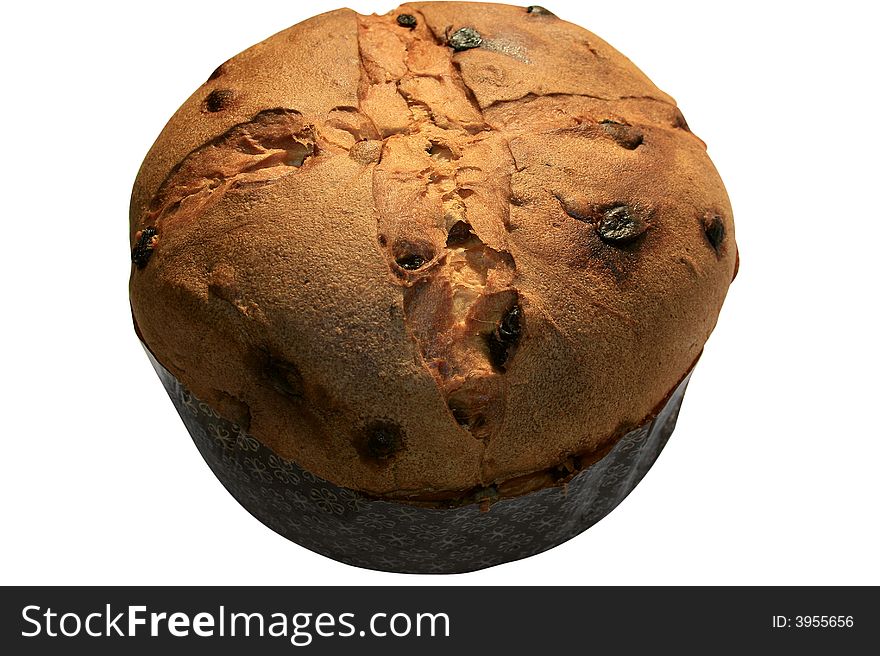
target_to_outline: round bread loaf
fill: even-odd
[[[131,304],[139,336],[162,365],[211,407],[282,456],[334,484],[386,498],[425,501],[473,498],[482,488],[509,497],[552,484],[599,459],[621,435],[650,419],[699,358],[738,263],[731,209],[721,179],[672,99],[654,86],[631,62],[593,34],[542,9],[478,3],[409,3],[384,16],[363,16],[345,9],[323,14],[275,35],[222,64],[172,118],[146,157],[135,184],[131,204]]]

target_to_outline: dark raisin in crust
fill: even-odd
[[[138,269],[143,269],[147,264],[151,256],[155,244],[154,239],[157,235],[157,229],[152,226],[144,228],[141,232],[140,236],[131,253],[131,259]]]

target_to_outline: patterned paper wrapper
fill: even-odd
[[[690,374],[684,377],[655,418],[623,436],[605,456],[577,474],[563,486],[544,488],[521,496],[496,500],[487,511],[476,503],[448,509],[428,508],[404,503],[375,499],[328,482],[280,456],[198,399],[146,351],[202,457],[232,496],[262,523],[295,543],[336,560],[363,568],[406,573],[464,573],[519,559],[551,549],[586,530],[615,508],[632,490],[655,461],[674,428]]]

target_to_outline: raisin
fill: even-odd
[[[459,220],[451,227],[448,233],[446,244],[449,248],[463,245],[470,241],[475,235],[473,234],[471,225],[465,221]]]
[[[425,262],[424,258],[417,254],[407,254],[395,259],[397,265],[406,270],[417,270],[424,266]]]
[[[527,13],[534,15],[555,16],[552,12],[541,6],[533,5],[526,8]]]
[[[619,205],[606,210],[599,221],[597,227],[598,234],[602,240],[617,243],[623,243],[631,241],[641,235],[647,228],[647,224],[629,207],[625,205]]]
[[[507,312],[500,323],[498,329],[499,335],[504,341],[511,342],[518,340],[521,332],[521,322],[520,320],[522,311],[520,306],[516,305]]]
[[[206,97],[204,104],[205,111],[213,113],[221,111],[225,109],[231,105],[235,94],[233,91],[226,89],[215,89]]]
[[[131,259],[138,269],[143,269],[147,264],[151,256],[157,240],[157,229],[152,226],[144,228],[141,232],[131,253]]]
[[[376,420],[367,425],[355,441],[355,446],[361,457],[371,460],[387,460],[396,454],[404,448],[404,435],[402,429],[394,423],[386,420]]]
[[[474,28],[468,27],[463,27],[452,34],[449,38],[448,43],[456,52],[479,47],[482,43],[482,37]]]
[[[400,278],[404,275],[402,271],[416,271],[423,268],[435,258],[435,250],[432,244],[424,240],[416,238],[408,238],[398,237],[393,243],[390,254],[396,267],[392,267],[392,272]]]
[[[499,339],[496,332],[488,333],[484,336],[488,349],[490,362],[494,368],[504,371],[504,367],[508,358],[508,349],[504,342]]]
[[[716,253],[720,254],[721,249],[725,234],[725,228],[721,217],[714,215],[703,218],[703,227],[704,233],[710,244]]]
[[[512,350],[516,347],[521,336],[522,327],[521,323],[522,315],[522,308],[518,305],[514,305],[505,314],[494,331],[484,335],[489,354],[489,360],[493,367],[503,372]]]
[[[606,134],[622,147],[629,150],[634,150],[643,143],[643,133],[637,128],[607,119],[600,122],[601,127]]]
[[[417,20],[413,15],[409,14],[400,14],[396,17],[396,21],[399,26],[404,27],[411,29],[415,28],[417,24]]]

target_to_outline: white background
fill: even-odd
[[[877,389],[878,130],[878,22],[869,3],[673,2],[546,2],[559,16],[592,30],[628,56],[677,101],[721,172],[734,206],[742,266],[688,391],[677,430],[654,468],[620,508],[584,534],[543,555],[472,574],[438,577],[377,573],[339,564],[288,542],[256,521],[227,494],[199,456],[133,333],[127,298],[129,193],[141,160],[170,115],[219,63],[270,34],[343,2],[210,1],[206,2],[76,3],[17,3],[5,9],[2,29],[2,101],[0,261],[3,281],[0,584],[880,584],[878,511],[880,455]],[[392,3],[358,0],[348,5],[362,13],[390,11]]]

